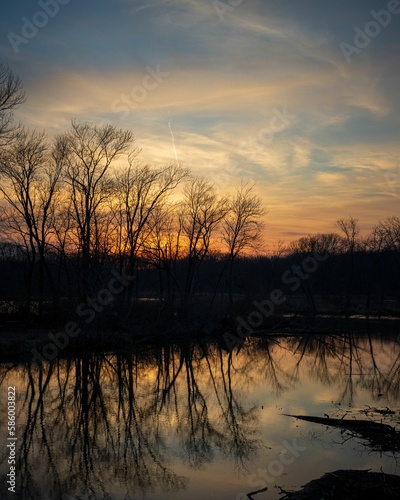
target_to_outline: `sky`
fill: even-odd
[[[351,216],[358,218],[364,234],[386,216],[399,215],[400,179],[399,143],[400,71],[400,0],[181,0],[3,0],[0,22],[0,60],[21,77],[28,98],[14,116],[28,127],[46,131],[50,138],[67,130],[72,119],[97,123],[110,123],[133,132],[143,160],[158,166],[176,161],[181,162],[195,174],[209,178],[220,192],[232,190],[243,180],[253,183],[268,212],[265,218],[265,244],[267,249],[308,234],[334,231],[336,219]]]

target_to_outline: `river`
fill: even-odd
[[[347,431],[297,419],[288,415],[309,415],[321,417],[367,419],[399,426],[400,345],[395,338],[387,338],[383,335],[361,336],[340,333],[332,335],[273,336],[263,339],[248,339],[239,351],[228,352],[214,342],[156,346],[138,349],[133,352],[92,354],[70,359],[57,359],[51,364],[14,363],[1,365],[1,437],[3,444],[7,437],[7,388],[15,387],[16,438],[15,473],[15,494],[8,492],[9,448],[2,447],[0,498],[45,499],[146,499],[151,500],[188,499],[245,500],[247,493],[264,488],[269,489],[256,495],[256,500],[280,499],[280,491],[295,489],[329,471],[354,468],[400,474],[400,457],[395,453],[375,449],[362,439]],[[397,414],[386,414],[388,408]]]

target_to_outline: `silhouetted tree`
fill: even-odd
[[[400,250],[400,218],[396,216],[391,216],[380,222],[373,228],[372,234],[369,239],[369,244],[375,256],[376,265],[375,270],[379,264],[381,264],[382,257],[387,256],[386,261],[388,261],[392,255],[392,267],[384,280],[384,287],[382,288],[381,305],[383,304],[384,296],[384,290],[386,295],[387,294],[394,284],[398,284],[399,276],[398,272],[399,268]],[[374,287],[375,283],[371,283],[371,287]]]
[[[336,226],[344,233],[343,244],[344,252],[350,257],[347,275],[346,294],[345,310],[348,312],[350,307],[350,302],[353,289],[354,267],[354,256],[357,249],[359,249],[359,243],[358,238],[359,234],[358,219],[351,217],[347,219],[340,219],[336,221]]]
[[[344,236],[344,247],[345,251],[351,254],[354,254],[358,247],[358,237],[360,232],[358,225],[358,219],[351,217],[347,219],[338,219],[336,222],[336,226],[343,232]]]
[[[138,252],[143,247],[153,228],[150,219],[151,214],[166,203],[167,197],[187,175],[187,171],[180,166],[172,165],[159,169],[138,163],[135,158],[130,158],[128,167],[118,171],[116,177],[117,203],[118,212],[122,214],[121,223],[122,236],[121,241],[124,252],[129,256],[130,266],[133,266],[138,256]]]
[[[222,231],[222,239],[228,250],[228,291],[230,306],[233,307],[233,267],[235,259],[245,250],[250,249],[254,251],[258,248],[261,242],[262,232],[262,224],[261,217],[266,213],[263,207],[260,197],[253,192],[253,188],[247,184],[241,184],[237,189],[235,195],[228,200],[227,211],[223,220]]]
[[[0,186],[0,190],[9,206],[3,210],[2,224],[12,238],[19,237],[23,242],[27,252],[29,265],[27,278],[28,298],[28,311],[29,307],[34,269],[38,256],[39,260],[39,317],[42,313],[43,303],[44,273],[46,267],[45,254],[54,223],[56,196],[58,189],[61,170],[61,165],[58,161],[56,154],[51,155],[44,135],[36,132],[28,132],[21,128],[12,144],[3,151],[0,157],[0,176],[5,182]]]
[[[178,165],[168,165],[162,168],[154,168],[147,164],[143,165],[137,161],[135,154],[128,159],[128,166],[117,171],[115,180],[117,193],[114,205],[114,212],[117,222],[117,238],[122,256],[127,258],[127,265],[130,275],[134,275],[140,253],[146,259],[146,252],[154,243],[154,237],[157,230],[157,221],[154,217],[166,204],[170,193],[175,190],[180,183],[187,175],[187,170]],[[129,293],[129,286],[125,292]]]
[[[187,269],[183,295],[183,310],[187,313],[187,309],[193,290],[193,282],[198,264],[204,260],[208,254],[210,249],[211,238],[215,230],[227,213],[228,209],[227,199],[218,196],[212,184],[208,181],[202,178],[194,178],[189,181],[183,190],[184,198],[181,204],[179,218],[182,234],[186,240]]]
[[[68,184],[73,208],[73,215],[79,251],[82,259],[82,273],[80,282],[80,295],[84,299],[89,289],[89,268],[95,245],[95,221],[104,204],[114,193],[114,183],[109,173],[109,169],[113,162],[126,152],[131,145],[134,137],[130,131],[125,131],[109,124],[99,126],[86,123],[73,122],[70,130],[58,138],[58,146],[64,153],[63,163],[65,180]]]
[[[13,111],[26,100],[25,93],[20,78],[12,72],[10,68],[0,63],[0,147],[10,143],[13,139],[15,135],[16,127],[13,123]]]
[[[392,217],[387,217],[384,221],[380,222],[374,227],[373,231],[374,239],[378,246],[378,248],[383,248],[386,250],[392,250],[396,252],[400,252],[400,218],[396,216],[390,216]]]
[[[150,213],[149,222],[149,226],[151,230],[145,240],[142,256],[156,268],[159,273],[160,297],[164,299],[164,282],[163,277],[165,274],[166,287],[166,307],[168,308],[174,303],[176,287],[182,292],[177,274],[177,264],[182,255],[183,250],[181,236],[181,229],[178,222],[175,204],[166,204],[158,207]]]

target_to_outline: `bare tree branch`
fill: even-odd
[[[26,98],[23,90],[22,83],[19,77],[13,73],[9,67],[2,64],[0,64],[0,147],[8,144],[13,140],[15,131],[19,127],[13,125],[13,111],[24,102]]]

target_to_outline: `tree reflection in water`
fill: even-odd
[[[325,385],[340,382],[341,391],[336,402],[351,405],[357,389],[367,389],[374,400],[382,393],[395,404],[399,399],[400,354],[393,344],[369,337],[359,338],[352,335],[312,336],[306,335],[286,338],[250,339],[238,353],[227,353],[215,344],[192,344],[160,346],[148,350],[122,354],[93,354],[73,359],[61,359],[43,367],[36,365],[1,366],[2,390],[9,380],[16,380],[19,442],[18,454],[19,486],[24,499],[56,498],[83,495],[93,498],[104,498],[112,491],[128,498],[159,491],[179,491],[187,486],[188,478],[177,472],[179,460],[193,469],[199,469],[215,461],[228,460],[237,468],[250,470],[258,452],[268,444],[260,432],[259,410],[252,401],[251,392],[254,386],[262,386],[277,397],[296,385],[303,373]],[[6,458],[2,457],[2,475],[1,492],[6,494]]]

